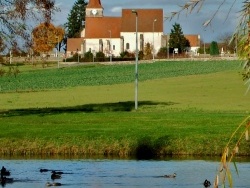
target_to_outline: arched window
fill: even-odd
[[[126,43],[126,50],[129,50],[130,48],[130,47],[129,43]]]

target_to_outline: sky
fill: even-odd
[[[164,21],[164,34],[169,34],[175,23],[181,24],[180,25],[184,34],[198,34],[201,36],[201,40],[205,42],[218,41],[223,37],[221,36],[228,34],[232,34],[237,26],[239,18],[239,11],[241,10],[244,0],[205,0],[205,1],[201,9],[198,12],[198,6],[191,14],[186,11],[182,12],[178,17],[174,17],[173,19]],[[141,9],[162,8],[164,12],[164,16],[167,17],[171,15],[171,12],[175,12],[181,10],[180,6],[192,0],[101,0],[102,5],[104,9],[104,16],[114,16],[121,17],[121,9],[131,8],[132,9],[140,8]],[[55,0],[57,7],[61,10],[53,16],[53,21],[55,25],[60,25],[66,23],[68,15],[74,4],[77,0]],[[220,9],[212,21],[211,24],[206,27],[203,26],[203,23],[212,18],[214,14],[220,6]],[[219,5],[223,2],[225,3],[221,6]]]

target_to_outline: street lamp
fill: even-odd
[[[57,35],[56,39],[57,37],[57,66],[59,69],[59,37]]]
[[[157,20],[158,19],[154,19],[153,23],[153,63],[154,61],[154,52],[155,54],[154,47],[154,32],[155,28],[154,27],[155,27],[155,23]]]
[[[77,50],[78,62],[79,64],[79,56],[78,47]]]
[[[136,15],[136,52],[135,56],[136,54],[135,70],[135,110],[137,110],[138,106],[138,14],[136,10],[132,10],[132,13]]]
[[[112,34],[111,30],[109,30],[110,36],[110,62],[112,62],[112,48],[111,35]]]

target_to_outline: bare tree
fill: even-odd
[[[42,20],[47,23],[50,23],[52,13],[55,9],[55,0],[0,0],[0,37],[8,48],[11,48],[11,46],[18,43],[22,38],[25,42],[25,44],[29,45],[30,34],[30,30],[31,24],[35,21]]]
[[[228,32],[226,33],[225,33],[219,36],[218,38],[219,42],[221,45],[221,47],[225,47],[224,51],[225,49],[225,53],[226,52],[234,53],[236,49],[236,43],[235,39],[233,42],[232,39],[234,39],[233,33]]]

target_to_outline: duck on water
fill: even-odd
[[[9,178],[5,177],[10,175],[10,172],[6,170],[6,169],[3,165],[1,171],[1,175],[0,182],[3,187],[6,183],[13,183],[13,178]]]
[[[46,185],[47,187],[54,186],[61,186],[63,184],[56,182],[52,182],[54,183],[47,182]]]
[[[178,175],[175,173],[169,175],[165,175],[162,177],[169,178],[174,178]]]

